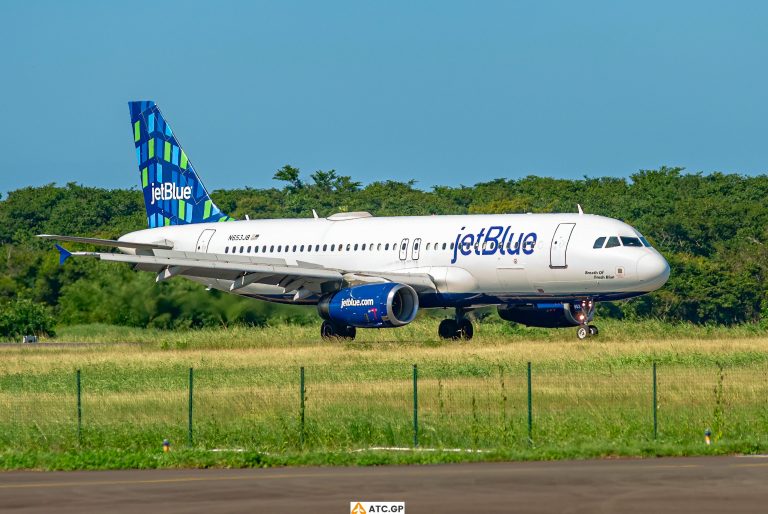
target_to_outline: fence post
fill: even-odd
[[[302,365],[300,368],[300,445],[303,450],[305,438],[305,369]]]
[[[532,417],[532,391],[531,368],[531,363],[530,360],[527,364],[527,392],[528,414],[528,444],[531,445],[533,444],[532,433],[533,422]]]
[[[416,364],[413,364],[413,444],[414,448],[418,447],[419,443],[418,436],[418,369]]]
[[[654,360],[652,369],[653,373],[653,436],[655,441],[657,439],[658,431],[657,408],[657,365]]]
[[[81,445],[82,443],[82,415],[81,392],[81,370],[77,368],[76,373],[76,378],[77,400],[77,434],[78,444]]]
[[[191,366],[189,369],[189,385],[188,408],[188,446],[192,447],[193,443],[193,386],[194,378],[193,369]]]

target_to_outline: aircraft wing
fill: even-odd
[[[57,245],[63,262],[70,256],[85,256],[107,261],[133,264],[136,270],[155,272],[157,282],[176,276],[184,276],[219,279],[233,281],[230,291],[236,291],[250,284],[263,284],[282,287],[286,292],[304,290],[317,294],[334,291],[347,286],[363,283],[394,282],[410,285],[418,292],[437,291],[429,274],[419,274],[376,272],[358,272],[325,268],[309,262],[295,261],[290,263],[283,259],[264,258],[236,255],[226,255],[154,249],[151,255],[137,255],[117,253],[85,252],[70,252]]]

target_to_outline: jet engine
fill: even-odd
[[[594,303],[590,301],[577,301],[570,303],[566,302],[558,303],[535,303],[498,306],[498,314],[502,319],[533,327],[554,328],[582,325],[591,321],[594,315]]]
[[[408,285],[396,283],[378,283],[353,286],[338,291],[321,299],[318,305],[318,311],[321,317],[340,325],[362,328],[373,328],[396,327],[408,324],[415,318],[419,305],[417,293]]]

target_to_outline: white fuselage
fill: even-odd
[[[122,237],[121,241],[150,243],[165,240],[173,242],[173,251],[204,253],[210,258],[234,261],[311,266],[370,273],[385,272],[429,274],[439,292],[419,299],[423,307],[473,306],[543,300],[585,298],[604,300],[627,298],[652,291],[662,286],[669,276],[669,266],[663,257],[648,244],[634,245],[643,237],[628,224],[606,217],[582,214],[543,214],[374,217],[361,213],[350,213],[324,218],[257,220],[161,227],[134,232]],[[290,303],[293,294],[280,287],[261,284],[252,284],[237,290],[237,294]],[[229,292],[232,280],[192,278],[210,287]],[[596,239],[615,237],[619,245],[594,249]],[[301,298],[297,303],[315,303],[317,298]]]

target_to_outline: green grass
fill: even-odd
[[[58,341],[133,343],[123,344],[7,346],[0,349],[0,469],[57,469],[145,467],[267,466],[301,464],[369,464],[521,459],[536,459],[764,452],[768,446],[768,334],[752,327],[722,328],[652,323],[601,323],[601,337],[584,342],[577,341],[572,331],[517,329],[501,323],[481,323],[472,342],[447,342],[436,339],[436,320],[425,318],[400,330],[358,331],[359,339],[348,343],[319,341],[316,327],[288,326],[171,332],[103,326],[61,327]],[[373,447],[411,447],[413,440],[412,364],[419,365],[419,441],[421,448],[478,451],[369,451]],[[188,368],[195,368],[193,445],[187,445]],[[526,362],[533,362],[533,442],[528,439]],[[658,362],[658,439],[653,438],[651,363]],[[303,442],[299,419],[299,366],[305,366],[306,390]],[[82,371],[82,434],[78,441],[75,370]],[[705,447],[702,436],[708,427],[714,433],[714,445]],[[161,444],[168,437],[174,451],[163,455]]]

